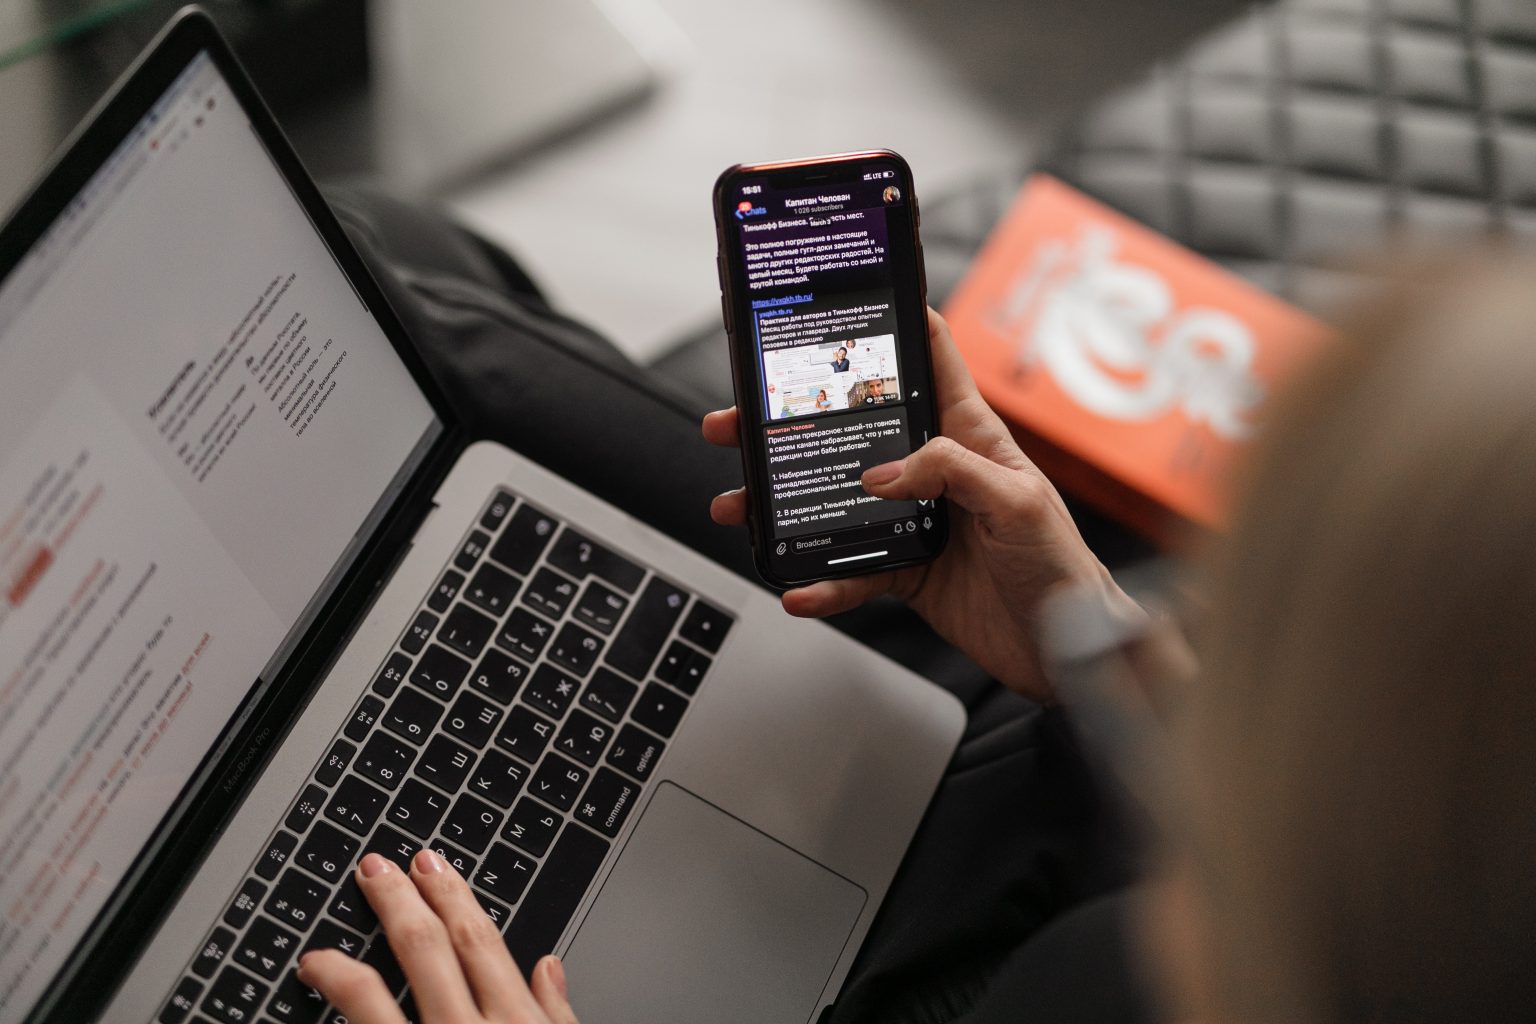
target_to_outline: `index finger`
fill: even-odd
[[[979,392],[969,369],[960,353],[946,322],[938,312],[929,307],[927,311],[930,348],[934,374],[934,384],[937,407],[942,411],[973,397],[979,397]]]
[[[726,409],[714,411],[706,414],[702,422],[702,434],[709,443],[723,447],[740,447],[739,416],[736,406]]]

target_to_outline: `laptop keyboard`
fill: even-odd
[[[158,1017],[159,1024],[345,1024],[345,1018],[296,979],[296,956],[311,948],[336,947],[377,968],[412,1020],[417,1020],[404,978],[351,872],[363,855],[376,851],[406,869],[417,850],[430,845],[464,876],[524,973],[554,948],[678,727],[733,622],[731,617],[507,492],[497,490],[278,827],[238,886]]]

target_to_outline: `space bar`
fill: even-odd
[[[602,862],[609,845],[606,840],[574,823],[568,822],[547,858],[543,869],[535,879],[506,933],[506,945],[526,978],[541,956],[551,953]]]

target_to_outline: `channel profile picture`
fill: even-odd
[[[892,185],[886,187],[883,192],[883,198],[885,203],[892,204],[899,202],[901,198],[901,194],[900,189],[896,186]]]

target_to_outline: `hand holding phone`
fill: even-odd
[[[773,586],[788,588],[817,580],[880,572],[930,561],[944,549],[948,534],[948,515],[941,499],[877,498],[859,485],[866,469],[905,457],[938,433],[925,315],[926,297],[915,195],[909,167],[896,153],[884,150],[784,163],[733,167],[720,176],[714,191],[724,318],[730,342],[748,501],[746,518],[758,571]]]
[[[1042,602],[1058,588],[1075,585],[1099,593],[1106,605],[1136,610],[1082,540],[1059,494],[1014,442],[1012,434],[979,393],[941,317],[929,311],[929,326],[936,402],[943,435],[894,465],[884,466],[885,483],[865,482],[871,494],[908,500],[944,495],[949,501],[951,535],[946,549],[934,561],[870,575],[821,581],[788,591],[783,598],[784,609],[797,616],[822,617],[853,609],[877,597],[891,594],[905,601],[944,637],[1004,684],[1039,701],[1053,697],[1036,644]],[[703,422],[705,439],[722,446],[738,446],[741,434],[736,408],[710,413]],[[745,491],[732,491],[715,498],[710,515],[723,526],[746,523],[748,503]]]

